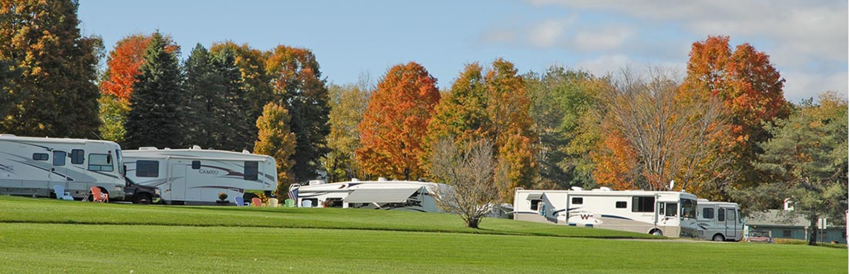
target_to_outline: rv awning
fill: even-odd
[[[343,201],[349,203],[399,203],[404,202],[414,193],[422,187],[409,187],[407,188],[379,189],[357,189],[350,193]]]
[[[527,196],[527,200],[541,200],[543,194],[542,193],[540,194],[530,194]]]

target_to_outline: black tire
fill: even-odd
[[[725,237],[724,236],[720,234],[717,234],[713,236],[712,240],[715,241],[725,241]]]
[[[659,229],[655,229],[651,231],[650,234],[657,236],[663,236],[663,234],[661,230]]]
[[[150,194],[146,193],[140,193],[135,196],[135,200],[132,202],[135,204],[151,204],[152,201],[151,196]]]

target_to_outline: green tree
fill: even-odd
[[[368,104],[370,91],[362,85],[348,85],[340,86],[331,84],[329,90],[330,97],[329,104],[331,108],[329,115],[329,120],[331,131],[328,137],[328,145],[330,152],[326,154],[322,161],[330,182],[334,182],[346,178],[360,177],[362,171],[354,153],[360,146],[360,137],[357,133],[357,126],[363,118]]]
[[[228,130],[225,122],[228,118],[226,114],[228,106],[226,100],[224,82],[223,78],[216,70],[213,63],[213,58],[202,45],[197,44],[185,62],[183,67],[186,78],[184,84],[186,98],[185,115],[182,117],[185,135],[183,146],[192,145],[198,145],[203,148],[210,148],[227,149],[221,145],[221,141],[227,137]]]
[[[847,208],[848,182],[848,123],[848,106],[846,100],[832,92],[821,96],[820,105],[815,105],[809,100],[803,102],[797,110],[787,119],[777,121],[775,125],[768,124],[764,127],[774,138],[759,144],[765,152],[754,163],[755,167],[768,173],[771,183],[765,184],[746,192],[744,199],[750,201],[750,210],[764,210],[778,205],[786,198],[790,198],[794,205],[793,214],[800,214],[810,221],[810,230],[809,245],[816,245],[818,227],[817,220],[824,217],[839,223],[844,219],[844,213]]]
[[[295,163],[292,169],[297,183],[316,178],[318,172],[321,168],[321,159],[329,150],[326,143],[326,137],[330,132],[330,127],[328,123],[330,108],[328,104],[328,92],[317,61],[313,53],[309,49],[289,47],[281,45],[275,48],[266,60],[266,73],[271,77],[271,81],[274,92],[273,101],[286,106],[291,117],[291,130],[296,136],[297,143],[293,159]]]
[[[129,101],[123,100],[112,94],[101,94],[101,96],[98,100],[100,110],[99,116],[101,120],[101,125],[99,128],[100,135],[104,140],[108,140],[123,144],[126,133],[124,126],[127,120],[127,116],[130,111]]]
[[[501,197],[505,200],[511,199],[514,188],[519,186],[530,187],[537,170],[537,163],[534,157],[534,144],[538,138],[532,129],[533,121],[529,115],[530,104],[523,77],[518,74],[513,64],[502,59],[496,59],[485,73],[483,68],[477,64],[469,64],[461,73],[444,99],[436,106],[434,117],[428,126],[428,132],[424,154],[429,158],[432,153],[432,148],[439,140],[452,136],[457,144],[485,139],[494,146],[497,167],[503,169],[495,172],[505,174],[509,180],[498,186]],[[425,161],[426,168],[431,163]]]
[[[99,125],[97,100],[99,92],[95,83],[97,79],[97,65],[103,50],[101,38],[94,36],[82,37],[78,25],[77,13],[79,2],[70,0],[42,1],[11,0],[0,3],[0,60],[5,60],[7,66],[11,63],[10,70],[14,71],[3,86],[4,93],[17,95],[9,100],[14,104],[0,120],[0,131],[24,135],[38,136],[79,137],[97,138],[97,130]]]
[[[166,50],[167,44],[161,33],[155,32],[152,37],[145,54],[145,62],[140,67],[140,73],[133,88],[134,92],[130,97],[131,109],[124,127],[127,131],[126,138],[126,144],[128,148],[135,148],[143,146],[170,147],[179,147],[183,141],[182,135],[176,133],[181,132],[180,112],[183,105],[182,82],[177,57],[177,50],[170,52]]]
[[[259,136],[254,146],[254,153],[272,156],[276,162],[278,174],[278,185],[275,191],[275,197],[283,197],[287,192],[288,188],[294,181],[294,177],[291,170],[294,165],[292,158],[295,152],[296,141],[296,137],[294,133],[290,132],[290,118],[286,109],[276,103],[272,102],[265,105],[263,114],[257,121],[256,126],[259,130]]]
[[[537,188],[555,188],[566,189],[572,186],[578,186],[592,189],[596,184],[592,176],[594,165],[589,153],[595,149],[600,139],[599,124],[601,122],[595,110],[599,109],[601,102],[599,94],[606,85],[606,79],[598,78],[587,72],[554,66],[539,76],[530,74],[525,77],[531,103],[530,115],[534,120],[534,130],[539,137],[537,156],[540,176]]]
[[[20,94],[15,92],[17,90],[14,86],[14,78],[20,74],[20,71],[16,70],[12,61],[13,60],[0,60],[0,122],[2,122],[2,118],[7,116],[10,110],[19,102]],[[0,128],[2,128],[1,124]]]
[[[272,94],[271,77],[266,71],[266,61],[270,55],[270,52],[265,52],[252,48],[247,44],[238,45],[232,41],[214,42],[210,49],[211,54],[221,56],[225,50],[234,52],[234,60],[236,65],[239,69],[246,94],[245,98],[250,109],[246,119],[253,122],[262,114],[264,106],[273,99]],[[252,140],[256,139],[257,129],[252,127],[251,132]]]
[[[236,63],[236,55],[233,49],[226,48],[212,55],[212,63],[221,82],[225,103],[223,120],[219,121],[224,127],[223,131],[224,135],[218,142],[219,146],[224,149],[234,150],[238,151],[250,149],[253,147],[254,134],[251,126],[257,119],[250,117],[250,107],[246,98],[246,91],[239,68]]]

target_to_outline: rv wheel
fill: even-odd
[[[719,234],[715,235],[714,234],[713,241],[724,241],[725,239],[723,235]]]
[[[656,229],[652,231],[651,232],[650,234],[657,236],[663,236],[663,234],[661,230],[660,229]]]

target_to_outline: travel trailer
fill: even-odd
[[[310,181],[307,185],[293,184],[290,188],[290,194],[297,196],[296,203],[299,207],[325,207],[400,210],[423,212],[440,212],[430,190],[434,187],[445,187],[445,185],[427,182],[386,180],[381,178],[377,181],[360,181],[356,179],[344,182],[329,183],[319,180]]]
[[[275,161],[271,156],[252,154],[246,151],[236,152],[217,150],[205,150],[195,146],[189,149],[159,149],[151,147],[143,147],[136,150],[125,151],[125,163],[127,167],[127,177],[140,185],[159,187],[162,201],[168,204],[214,204],[218,199],[219,193],[224,192],[232,199],[243,196],[246,190],[255,190],[269,193],[277,187],[277,174]]]
[[[565,202],[566,194],[570,191],[564,190],[531,190],[517,189],[515,193],[514,201],[513,205],[514,209],[513,216],[515,220],[529,221],[547,223],[564,223],[566,214]],[[543,194],[547,194],[545,198]],[[556,202],[556,199],[561,201]]]
[[[122,153],[119,145],[111,141],[59,138],[20,137],[7,134],[0,134],[0,194],[46,197],[55,197],[54,186],[61,185],[75,199],[82,199],[89,196],[91,187],[97,187],[109,195],[111,199],[123,199],[125,183],[122,161]]]
[[[708,240],[719,241],[740,241],[743,237],[743,228],[744,224],[740,214],[738,203],[709,201],[705,199],[699,199],[697,208],[699,213],[697,220],[699,229],[699,238]]]
[[[547,221],[558,224],[628,231],[673,237],[698,237],[697,216],[697,197],[691,193],[667,191],[647,191],[637,190],[615,191],[605,187],[591,190],[584,190],[575,186],[572,190],[566,191],[561,190],[555,191],[544,190],[540,193],[537,210]],[[520,210],[527,211],[522,200],[521,193],[530,201],[527,205],[532,205],[537,199],[534,190],[517,190],[515,198],[515,219],[528,218],[528,214],[519,214]]]

